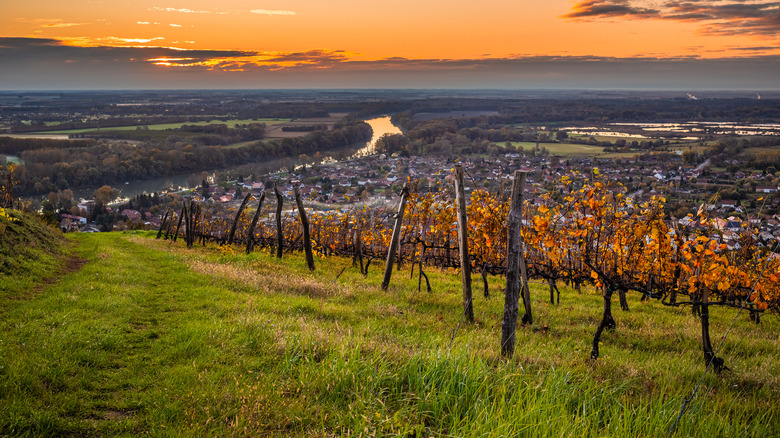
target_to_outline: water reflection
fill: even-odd
[[[372,138],[361,148],[354,154],[352,158],[359,158],[377,153],[376,148],[375,150],[377,140],[385,134],[402,134],[401,130],[397,127],[393,125],[389,116],[385,116],[372,119],[365,121],[372,127],[373,133]]]
[[[392,124],[390,115],[366,120],[364,121],[371,126],[373,131],[372,138],[361,146],[355,151],[350,154],[342,155],[337,154],[335,155],[331,154],[320,161],[320,164],[332,164],[341,161],[364,157],[379,153],[376,150],[376,144],[379,138],[386,134],[403,134],[399,128]],[[295,168],[303,167],[301,164]]]

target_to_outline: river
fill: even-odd
[[[140,181],[130,181],[124,184],[119,184],[114,187],[121,190],[121,198],[131,198],[144,193],[153,193],[172,189],[177,190],[188,187],[188,180],[192,180],[190,173],[186,175],[180,175],[163,177]],[[368,156],[376,153],[375,148],[377,140],[384,134],[400,134],[401,130],[392,124],[389,116],[383,116],[364,121],[371,126],[373,131],[372,138],[363,145],[358,148],[349,158],[356,158]],[[90,198],[95,189],[82,189],[74,190],[74,195],[78,198]],[[327,162],[334,162],[338,161],[328,156],[324,161]],[[212,175],[214,170],[207,172]]]
[[[371,140],[368,142],[352,156],[356,158],[371,155],[376,153],[375,147],[377,140],[385,134],[402,134],[401,130],[397,127],[393,125],[389,116],[384,116],[364,121],[372,127],[373,133]]]

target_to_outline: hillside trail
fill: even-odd
[[[76,243],[69,245],[66,258],[60,267],[53,273],[45,277],[38,283],[33,286],[29,289],[17,295],[10,294],[5,296],[3,301],[0,305],[0,316],[26,302],[35,299],[45,292],[48,288],[56,284],[68,275],[78,272],[87,264],[88,260],[74,253],[73,250],[77,245]]]
[[[42,292],[48,287],[57,283],[62,280],[66,276],[75,273],[81,270],[89,261],[74,254],[69,254],[62,267],[53,275],[46,278],[32,289],[33,296],[36,296]]]
[[[110,430],[108,423],[137,421],[134,407],[140,404],[141,393],[152,394],[154,398],[165,399],[165,391],[158,383],[198,355],[201,346],[190,338],[194,331],[191,325],[213,320],[214,307],[222,303],[215,301],[211,290],[202,286],[203,276],[192,274],[188,265],[177,255],[136,242],[132,235],[117,233],[101,233],[92,235],[76,235],[67,237],[73,242],[68,248],[69,255],[58,272],[33,287],[22,296],[13,298],[0,315],[0,332],[10,339],[30,337],[41,341],[26,346],[25,355],[47,365],[46,369],[67,369],[71,375],[84,377],[67,383],[80,391],[82,415],[89,419],[83,430]],[[106,394],[125,394],[120,397],[106,399]],[[123,384],[137,389],[128,393]],[[79,359],[61,359],[75,354]]]

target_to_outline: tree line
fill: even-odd
[[[313,132],[302,137],[257,141],[243,146],[227,148],[220,145],[200,144],[182,141],[174,136],[163,141],[134,144],[126,142],[88,141],[82,145],[67,148],[45,147],[23,150],[20,154],[25,165],[19,167],[19,193],[27,195],[47,193],[68,188],[93,187],[115,184],[130,180],[141,180],[197,172],[308,154],[341,148],[369,140],[372,134],[370,125],[352,118],[348,118],[335,125],[333,130]],[[235,128],[248,131],[254,128]],[[203,130],[218,129],[212,126]],[[228,132],[234,128],[227,128]]]

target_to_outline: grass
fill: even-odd
[[[418,292],[408,270],[394,273],[389,292],[380,291],[382,268],[374,265],[365,280],[353,267],[334,277],[351,261],[338,258],[316,259],[317,270],[311,274],[298,254],[279,260],[265,253],[244,254],[237,249],[211,247],[188,250],[144,233],[73,235],[74,254],[88,263],[25,299],[8,303],[0,321],[0,435],[23,436],[292,436],[663,436],[703,371],[697,323],[688,310],[666,308],[655,302],[643,303],[631,295],[631,312],[615,311],[618,329],[603,336],[602,359],[588,360],[589,344],[600,316],[600,296],[563,289],[561,306],[549,305],[545,286],[532,284],[535,325],[518,328],[516,357],[507,363],[499,355],[503,279],[491,277],[492,299],[482,299],[481,282],[474,281],[476,324],[460,324],[460,277],[452,272],[430,271],[434,293]],[[780,432],[776,401],[780,392],[780,320],[768,314],[758,327],[741,314],[721,353],[732,372],[705,376],[703,388],[680,423],[678,436],[777,436]],[[731,320],[734,310],[713,309],[712,336],[718,340]]]
[[[20,300],[25,300],[34,294],[36,286],[44,282],[63,268],[67,267],[64,243],[61,233],[43,222],[38,215],[25,213],[15,210],[0,208],[0,280],[0,316],[10,306]]]
[[[91,128],[56,130],[40,132],[36,134],[69,134],[90,132],[113,131],[123,131],[134,130],[139,127],[148,127],[148,129],[154,131],[178,129],[185,125],[205,126],[211,124],[225,124],[229,127],[233,127],[237,124],[264,123],[268,126],[289,122],[291,119],[269,118],[259,118],[257,119],[233,119],[225,121],[216,119],[211,121],[170,123],[161,124],[122,126],[111,127]]]
[[[539,146],[547,149],[551,155],[555,156],[577,158],[597,157],[602,158],[633,158],[637,155],[645,152],[636,150],[631,150],[627,152],[604,152],[604,147],[592,145],[564,143],[540,143]],[[672,151],[679,150],[684,151],[689,149],[701,153],[708,148],[699,146],[698,143],[694,144],[688,143],[673,143],[665,147]],[[536,147],[536,142],[511,142],[515,146],[521,145],[526,152]]]
[[[540,148],[546,148],[551,155],[569,157],[591,157],[603,154],[604,147],[588,145],[563,143],[539,143]],[[512,142],[512,145],[517,146],[522,146],[525,151],[533,150],[537,144],[534,142]]]

